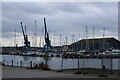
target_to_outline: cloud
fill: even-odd
[[[118,13],[117,9],[118,7],[117,3],[111,2],[5,2],[7,3],[3,3],[2,8],[3,8],[2,13],[3,20],[2,21],[2,26],[3,38],[10,40],[8,39],[15,36],[14,35],[13,33],[16,28],[18,35],[18,37],[22,36],[22,30],[21,32],[20,22],[22,21],[25,26],[26,24],[27,28],[27,33],[29,36],[33,36],[33,31],[35,28],[35,18],[37,21],[37,31],[39,38],[40,36],[42,27],[44,26],[43,23],[43,18],[45,17],[47,21],[47,26],[50,32],[50,36],[53,36],[54,33],[52,32],[56,31],[56,37],[60,37],[59,36],[61,33],[65,38],[66,34],[70,38],[73,33],[75,33],[77,38],[79,33],[81,34],[81,37],[82,39],[85,32],[85,27],[87,24],[89,32],[90,33],[92,33],[92,28],[94,25],[95,29],[95,36],[97,37],[101,37],[102,35],[101,31],[105,26],[107,34],[105,35],[109,36],[113,36],[117,37],[117,32],[118,27],[117,22]],[[92,37],[92,34],[88,34],[91,35]],[[60,40],[55,40],[58,41]],[[114,33],[115,31],[116,33]],[[69,42],[70,44],[70,41]],[[56,43],[57,45],[57,42]]]

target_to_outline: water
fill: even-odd
[[[43,63],[41,62],[45,63],[45,58],[39,57],[22,56],[8,55],[0,55],[0,59],[2,56],[2,60],[1,58],[0,61],[6,60],[4,61],[6,61],[5,64],[10,65],[11,65],[12,61],[11,63],[12,59],[14,62],[14,66],[20,66],[20,61],[24,62],[23,63],[24,68],[25,67],[29,67],[30,65],[30,61],[31,61],[34,63],[32,64],[37,63]],[[101,59],[79,59],[79,67],[81,68],[85,67],[83,68],[101,68]],[[69,69],[78,68],[78,59],[66,58],[64,58],[63,61],[63,69]],[[48,60],[48,64],[51,69],[61,69],[62,58],[60,57],[49,57]],[[116,59],[112,59],[112,68],[112,69],[116,70],[120,70],[118,67],[118,63],[120,59],[118,58]],[[107,60],[107,62],[105,64],[106,68],[110,69],[111,68],[110,64],[111,66],[111,63],[108,63],[108,60],[111,60],[111,59],[107,59]]]

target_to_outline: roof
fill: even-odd
[[[94,43],[99,43],[105,41],[106,43],[109,42],[107,43],[112,42],[120,42],[120,41],[114,38],[115,37],[112,37],[108,38],[100,38],[88,39],[82,39],[72,44],[80,43],[83,42],[81,43],[86,43],[88,40],[89,43],[93,43],[94,40]]]

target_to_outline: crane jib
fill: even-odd
[[[45,42],[47,46],[51,46],[49,38],[49,33],[47,31],[46,21],[44,17],[44,21],[45,31]]]
[[[22,33],[23,31],[24,40],[26,40],[24,31],[23,26],[21,21],[20,24],[21,22]]]
[[[44,21],[45,31],[45,37],[47,37],[47,32],[46,21],[44,17]]]

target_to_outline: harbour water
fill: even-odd
[[[19,62],[22,61],[23,63],[23,65],[21,66],[28,67],[30,66],[30,61],[32,61],[34,66],[35,62],[36,64],[44,62],[42,63],[45,63],[45,58],[43,57],[38,57],[24,56],[8,55],[0,55],[0,59],[2,56],[2,59],[0,61],[2,62],[3,60],[7,61],[4,63],[7,65],[11,65],[11,61],[13,60],[14,67],[15,66],[20,66]],[[89,58],[85,59],[81,58],[79,60],[79,68],[101,68],[101,61],[102,61],[101,59],[91,58],[87,59]],[[78,68],[78,59],[74,58],[63,58],[63,69],[71,69]],[[62,61],[62,57],[49,57],[48,60],[48,64],[51,69],[61,69],[62,67],[61,68]],[[118,65],[120,61],[120,59],[118,58],[114,58],[116,59],[107,59],[105,60],[109,62],[109,60],[112,60],[112,65],[112,69],[115,70],[120,70],[120,67],[119,69]],[[105,65],[107,69],[110,69],[111,67],[108,65],[111,65],[111,64],[109,64],[106,62],[106,65]]]

